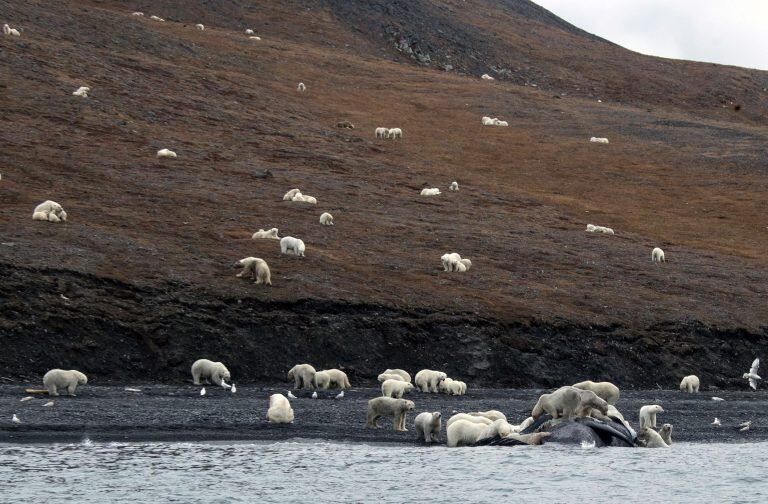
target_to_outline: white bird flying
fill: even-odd
[[[200,395],[202,396],[206,395],[206,390],[204,386],[200,391]]]
[[[313,391],[312,398],[313,399],[317,399],[318,397],[316,390],[314,393]]]
[[[234,383],[233,383],[230,388],[231,393],[236,393],[236,387]]]
[[[296,396],[291,393],[293,392],[289,391],[287,393],[287,397],[290,399],[296,399]]]
[[[752,421],[746,421],[748,422],[744,422],[738,426],[740,432],[746,432],[750,430],[751,422]]]
[[[12,422],[16,424],[20,424],[22,423],[20,419],[18,418],[16,414],[13,414],[12,418]]]
[[[344,396],[344,391],[342,390],[339,394],[335,396],[335,399],[342,399]]]
[[[716,427],[720,427],[721,425],[721,424],[720,420],[716,417],[715,417],[714,421],[710,424]]]
[[[748,379],[750,387],[756,391],[757,385],[757,380],[761,380],[761,377],[757,373],[759,367],[760,361],[757,357],[753,362],[750,369],[749,373],[744,373],[742,378]]]
[[[50,407],[54,405],[54,401],[49,401],[42,406],[44,407]]]
[[[34,399],[34,397],[32,396],[28,396],[21,399],[20,398],[20,402],[26,402]]]

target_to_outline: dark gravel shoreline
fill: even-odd
[[[126,384],[139,389],[140,393],[126,391],[123,386],[84,386],[76,398],[56,397],[54,407],[42,407],[50,399],[40,396],[31,401],[19,402],[26,396],[23,385],[0,385],[0,442],[77,442],[87,437],[93,441],[209,441],[311,439],[355,442],[416,443],[413,420],[418,412],[440,410],[446,419],[455,411],[461,412],[494,409],[504,412],[511,423],[519,423],[527,416],[542,390],[528,389],[470,389],[466,396],[456,397],[413,392],[407,397],[416,403],[415,414],[408,415],[408,433],[394,433],[389,422],[382,421],[380,429],[365,429],[366,401],[381,394],[378,388],[356,388],[346,392],[342,400],[333,400],[338,391],[321,391],[319,400],[312,400],[308,391],[294,392],[299,397],[291,402],[296,419],[293,425],[270,425],[265,421],[269,395],[276,392],[287,393],[285,388],[240,385],[235,395],[224,389],[209,386],[205,397],[199,396],[199,388],[194,386],[144,385]],[[712,393],[689,395],[676,391],[639,390],[623,392],[617,406],[636,429],[639,408],[645,404],[661,404],[666,411],[658,417],[659,423],[673,423],[673,442],[753,442],[768,440],[768,423],[763,416],[768,407],[768,391],[720,391],[715,394],[726,401],[712,401]],[[753,421],[750,432],[742,433],[733,427],[746,420]],[[716,428],[710,425],[714,417],[721,419],[722,427]],[[11,423],[12,414],[17,414],[23,424]]]

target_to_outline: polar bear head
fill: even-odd
[[[401,403],[403,406],[403,410],[411,411],[415,408],[415,404],[413,401],[409,400],[400,400],[403,402]]]
[[[87,376],[81,372],[80,372],[76,370],[71,370],[72,373],[77,379],[78,384],[82,385],[87,384]]]

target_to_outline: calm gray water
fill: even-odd
[[[651,502],[768,503],[768,443],[732,444],[676,444],[669,450],[607,448],[519,447],[448,448],[336,443],[298,440],[285,442],[233,443],[105,443],[0,445],[0,502],[67,502],[90,503],[119,502],[301,502],[308,503],[371,502],[375,503],[452,502]]]

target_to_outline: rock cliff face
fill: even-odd
[[[386,367],[440,368],[479,385],[552,386],[588,378],[611,379],[623,387],[672,386],[691,372],[718,386],[743,386],[738,375],[768,348],[765,163],[768,76],[766,72],[641,56],[581,31],[531,3],[520,1],[349,2],[338,0],[276,2],[179,0],[122,2],[93,0],[78,2],[5,2],[2,11],[23,36],[1,38],[0,127],[0,377],[38,379],[50,366],[81,367],[102,381],[186,379],[191,362],[202,356],[224,360],[247,381],[277,381],[297,361],[344,368],[364,383]],[[273,287],[260,287],[234,277],[233,261],[250,255],[264,258],[271,267]],[[274,227],[307,243],[305,259],[281,255],[276,240],[250,240],[255,229]],[[70,216],[65,225],[31,221],[32,209],[46,198],[61,202]],[[443,273],[439,257],[453,250],[473,260],[470,272]],[[318,198],[318,206],[282,202],[282,195],[294,186]],[[403,128],[403,140],[374,140],[377,126]],[[613,227],[616,236],[585,234],[586,223]],[[484,114],[509,121],[508,129],[481,126]],[[663,247],[670,262],[652,265],[649,251]],[[317,219],[324,210],[334,214],[336,226],[320,226]],[[178,152],[175,161],[154,158],[160,147]],[[441,187],[441,197],[419,197],[422,187]],[[70,94],[83,84],[93,89],[86,100]],[[590,136],[610,137],[610,145],[589,145]],[[249,40],[244,29],[253,28],[262,41]],[[446,190],[453,179],[461,184],[459,193]],[[354,129],[336,128],[341,120],[356,124]],[[295,92],[299,80],[308,86],[305,94]],[[480,81],[481,73],[491,73],[497,81]]]

